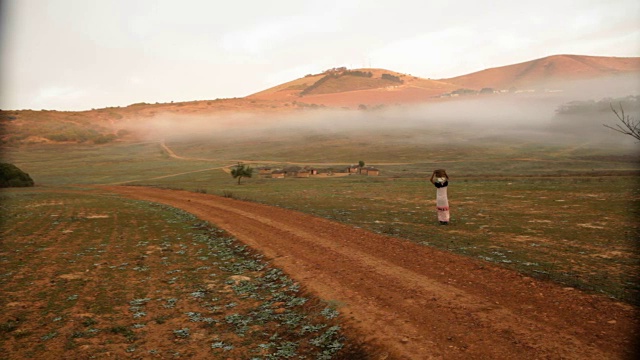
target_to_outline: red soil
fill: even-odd
[[[112,191],[134,198],[163,203],[183,209],[230,232],[239,240],[265,254],[273,263],[322,298],[343,304],[340,310],[346,319],[348,330],[377,349],[375,358],[392,359],[611,359],[632,358],[638,328],[637,309],[600,296],[586,294],[574,289],[536,280],[490,264],[415,244],[405,240],[380,235],[308,215],[283,209],[204,194],[137,187],[107,187]]]
[[[479,89],[486,87],[497,89],[507,89],[515,87],[533,86],[550,82],[556,83],[565,80],[578,80],[629,73],[633,73],[637,75],[640,71],[640,57],[628,58],[604,57],[569,55],[556,55],[512,65],[493,68],[456,77],[440,80],[464,88]]]

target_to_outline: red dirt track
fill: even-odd
[[[272,259],[273,265],[282,269],[319,297],[342,305],[339,309],[346,320],[347,330],[351,336],[372,345],[377,359],[632,359],[638,332],[636,308],[598,296],[589,295],[573,289],[525,277],[515,272],[479,261],[415,244],[405,240],[384,236],[294,211],[205,194],[140,187],[111,186],[106,189],[132,198],[162,203],[185,210],[227,231],[241,241]]]

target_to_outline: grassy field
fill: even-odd
[[[16,190],[4,190],[0,193],[2,241],[0,248],[0,305],[3,311],[0,317],[0,348],[5,359],[34,358],[175,358],[264,359],[306,356],[320,359],[337,358],[358,358],[361,351],[342,335],[337,311],[334,306],[309,296],[300,286],[259,256],[221,231],[182,211],[156,204],[129,200],[93,190],[35,188]]]
[[[640,233],[637,223],[639,192],[637,176],[586,176],[499,178],[461,178],[452,180],[449,189],[452,220],[448,227],[438,225],[435,209],[435,188],[424,179],[352,176],[328,179],[251,179],[238,186],[231,183],[229,175],[220,172],[205,179],[186,179],[176,178],[149,182],[145,184],[164,187],[180,187],[290,208],[392,236],[501,264],[529,275],[561,282],[569,286],[599,292],[628,301],[636,301],[640,288],[637,280],[639,255],[636,242]]]
[[[600,293],[629,302],[637,301],[640,288],[637,280],[640,256],[637,249],[640,190],[638,157],[628,148],[577,142],[568,143],[479,138],[443,148],[440,143],[420,142],[429,134],[418,131],[400,130],[379,135],[367,145],[366,131],[358,134],[315,133],[294,137],[269,136],[240,138],[229,136],[206,141],[167,141],[167,145],[178,155],[201,160],[172,159],[158,142],[97,146],[33,146],[13,149],[2,155],[29,173],[38,184],[48,186],[75,184],[122,183],[175,188],[217,194],[295,209],[352,225],[514,268],[526,275],[560,282],[569,286]],[[299,179],[273,179],[256,176],[239,184],[220,168],[234,163],[240,159],[255,167],[266,164],[281,168],[293,163],[337,170],[361,160],[382,170],[379,177],[352,176]],[[427,181],[432,170],[443,166],[452,177],[449,193],[452,221],[448,227],[439,226],[435,214],[435,190]]]
[[[194,171],[219,167],[224,164],[212,161],[177,161],[171,158],[162,148],[158,142],[142,142],[138,143],[113,144],[96,146],[79,144],[67,145],[40,145],[9,148],[3,149],[3,161],[19,164],[20,168],[34,176],[36,183],[48,186],[55,186],[73,184],[108,184],[155,178],[171,174]]]

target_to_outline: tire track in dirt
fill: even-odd
[[[617,359],[630,356],[637,329],[635,309],[609,300],[526,278],[512,271],[397,239],[370,233],[363,230],[288,210],[209,195],[138,187],[110,187],[107,189],[135,198],[163,203],[183,209],[226,230],[243,242],[272,258],[273,262],[322,298],[345,304],[340,310],[347,319],[349,328],[370,343],[378,346],[392,358],[425,359],[519,359],[525,358],[574,359]]]
[[[334,241],[326,241],[333,236],[325,237],[326,233],[311,233],[298,227],[293,227],[282,222],[227,206],[216,205],[216,207],[230,213],[234,213],[254,221],[253,227],[262,228],[268,226],[267,232],[278,239],[286,239],[287,233],[294,235],[298,242],[303,241],[306,248],[316,248],[314,253],[322,253],[340,265],[335,268],[350,267],[349,272],[356,274],[367,274],[370,279],[385,278],[396,285],[386,290],[408,295],[413,301],[400,300],[404,308],[411,307],[413,311],[420,312],[420,308],[430,305],[423,299],[431,297],[432,301],[444,302],[449,311],[442,316],[450,325],[460,321],[458,314],[453,319],[448,313],[455,313],[457,308],[465,306],[471,309],[482,310],[482,316],[474,316],[474,310],[464,314],[465,322],[474,324],[480,328],[490,328],[495,325],[520,321],[526,326],[513,330],[515,337],[522,339],[532,339],[539,331],[551,331],[528,319],[520,319],[508,309],[496,307],[480,299],[475,298],[464,290],[447,284],[435,283],[416,272],[356,249],[349,243],[338,244]],[[393,334],[384,334],[387,339],[402,333],[404,341],[421,338],[421,330],[407,323],[395,323]],[[566,351],[573,352],[570,345],[583,346],[572,336],[565,336],[560,346],[552,346],[552,353],[560,354]],[[292,249],[291,257],[306,264],[315,264],[315,259],[309,257],[306,252],[292,253],[297,249]],[[344,282],[351,275],[337,269],[336,273],[342,281],[340,285],[351,287],[351,283]],[[397,303],[387,301],[391,296],[386,299],[375,299],[387,306],[392,307]],[[379,327],[378,335],[382,332],[387,324],[381,323]],[[592,349],[594,355],[604,356],[596,349]],[[363,283],[364,279],[360,277],[352,282]],[[505,340],[510,343],[514,339],[509,336]],[[195,200],[198,205],[203,205],[203,201]],[[252,247],[260,247],[259,243],[253,243]],[[497,325],[499,331],[508,330]],[[433,353],[435,349],[422,349]],[[469,344],[462,344],[463,348],[468,348]],[[433,340],[422,339],[433,344]],[[372,284],[362,284],[371,288]],[[460,328],[456,332],[465,330]],[[386,320],[391,320],[387,315]],[[402,329],[401,333],[396,331]]]
[[[285,164],[305,166],[306,165],[323,165],[327,166],[346,165],[346,162],[294,162],[274,160],[258,160],[236,159],[225,159],[203,158],[182,156],[175,153],[171,148],[167,146],[164,139],[160,143],[161,148],[171,157],[178,160],[195,161],[204,161],[227,162],[231,162],[232,164],[222,167],[221,168],[227,169],[239,162],[244,163],[267,164],[272,164],[276,163]],[[378,166],[383,165],[409,165],[414,163],[400,162],[383,162],[381,163],[376,163]]]
[[[32,216],[27,216],[23,217],[23,219],[16,222],[10,227],[3,227],[0,237],[1,238],[14,231],[17,229],[24,227],[24,224],[29,223],[29,227],[33,233],[41,233],[46,234],[50,229],[52,227],[51,222],[52,218],[60,216],[60,211],[55,207],[58,205],[63,205],[53,202],[49,202],[47,203],[40,204],[37,206],[47,206],[48,208],[44,215],[36,218]]]

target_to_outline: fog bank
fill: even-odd
[[[556,144],[593,144],[599,146],[613,146],[632,147],[638,145],[632,138],[605,128],[603,124],[615,125],[618,121],[612,112],[585,113],[578,116],[564,116],[556,113],[560,106],[572,101],[598,100],[640,94],[640,84],[637,77],[618,77],[612,78],[567,83],[562,91],[539,91],[532,93],[480,95],[430,101],[417,105],[390,106],[380,107],[375,110],[346,110],[324,109],[291,111],[287,113],[272,114],[239,113],[202,116],[188,116],[173,114],[165,114],[137,122],[133,129],[153,138],[163,138],[174,141],[202,140],[235,137],[277,140],[284,141],[292,136],[331,135],[378,135],[391,137],[396,136],[395,141],[419,141],[434,141],[443,143],[461,141],[486,141],[488,146],[492,140],[523,141]],[[637,106],[634,111],[626,111],[632,117],[639,120],[640,114]],[[421,134],[421,139],[405,134]]]

